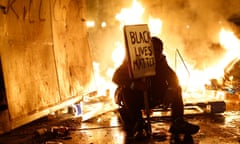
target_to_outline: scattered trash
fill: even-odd
[[[53,136],[51,132],[46,128],[39,128],[41,129],[37,129],[34,133],[32,140],[33,140],[33,144],[41,144],[48,140],[53,138]]]
[[[55,112],[50,112],[52,113],[49,113],[47,117],[48,117],[48,120],[52,120],[52,119],[56,118],[56,116]]]
[[[36,137],[37,136],[41,136],[47,133],[48,130],[45,128],[39,128],[41,129],[37,129],[35,132]]]
[[[167,130],[162,128],[157,131],[159,132],[153,133],[152,134],[153,138],[159,141],[165,141],[166,140],[168,135],[167,134]]]
[[[69,113],[75,115],[77,117],[83,116],[82,115],[82,102],[79,103],[75,104],[74,104],[70,106],[69,105],[68,112]]]
[[[45,144],[64,144],[62,142],[54,141],[49,141],[45,142]]]
[[[34,143],[34,144],[38,144],[42,143],[41,144],[45,142],[47,144],[52,144],[54,142],[54,144],[59,144],[59,142],[53,141],[50,141],[48,140],[59,139],[65,140],[73,138],[68,136],[69,134],[69,128],[64,126],[53,126],[48,129],[47,128],[43,128],[37,129],[34,133],[33,139]]]
[[[51,127],[51,133],[56,137],[63,137],[68,135],[69,133],[69,128],[68,127],[60,126],[55,126]]]

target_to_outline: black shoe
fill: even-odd
[[[184,144],[194,144],[194,141],[192,136],[190,135],[185,135],[183,141]]]
[[[194,143],[193,139],[191,135],[184,135],[184,138],[182,139],[183,138],[178,135],[173,135],[175,134],[171,135],[170,140],[170,144],[194,144]]]
[[[173,135],[175,134],[171,135],[170,140],[170,144],[183,144],[179,136],[180,135]]]
[[[141,140],[145,140],[149,138],[146,131],[144,130],[140,130],[142,131],[137,131],[134,135],[134,139],[138,141]]]
[[[126,131],[125,144],[131,144],[134,140],[134,136],[132,132]]]
[[[192,124],[187,122],[182,119],[177,119],[179,120],[175,120],[171,126],[169,130],[169,132],[173,133],[174,134],[182,134],[191,135],[197,133],[199,131],[200,127],[197,125]]]

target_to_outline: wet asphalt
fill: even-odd
[[[70,114],[61,114],[53,118],[45,117],[23,126],[0,136],[0,144],[121,144],[130,143],[126,139],[126,135],[123,129],[121,120],[119,118],[117,110],[114,109],[83,121],[81,117],[76,117]],[[181,135],[177,137],[173,137],[168,131],[170,124],[169,116],[157,116],[151,120],[151,126],[152,134],[149,139],[137,140],[130,141],[131,143],[142,144],[174,144],[172,143],[181,144],[240,144],[240,104],[239,97],[235,97],[230,99],[225,100],[226,104],[226,111],[223,113],[211,114],[213,113],[198,113],[186,112],[185,119],[190,122],[200,126],[200,132],[189,137],[185,137]],[[60,128],[58,127],[66,128],[65,133],[61,133],[57,135],[53,135],[53,133],[45,133],[41,135],[37,134],[37,130],[44,128],[51,130],[55,127]],[[63,130],[59,132],[64,132]]]

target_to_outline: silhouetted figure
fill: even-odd
[[[161,40],[156,37],[152,37],[152,43],[154,50],[156,65],[156,74],[147,78],[146,82],[141,79],[132,79],[129,75],[129,71],[128,62],[126,58],[121,66],[116,70],[112,79],[114,83],[118,85],[115,98],[120,107],[119,112],[124,123],[124,127],[127,133],[127,137],[145,137],[146,127],[145,121],[142,116],[141,110],[144,109],[144,96],[143,92],[146,91],[148,92],[149,102],[150,109],[160,105],[171,108],[171,113],[172,123],[169,130],[172,134],[176,135],[180,134],[191,135],[197,133],[199,129],[199,126],[191,124],[185,121],[183,117],[184,113],[184,104],[183,104],[181,87],[179,84],[178,78],[176,74],[167,63],[165,55],[163,55],[163,44]]]

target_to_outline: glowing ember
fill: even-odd
[[[101,27],[106,27],[107,25],[107,23],[106,22],[102,22],[101,25]]]
[[[87,27],[94,27],[95,26],[95,22],[93,21],[87,21],[86,24]]]

